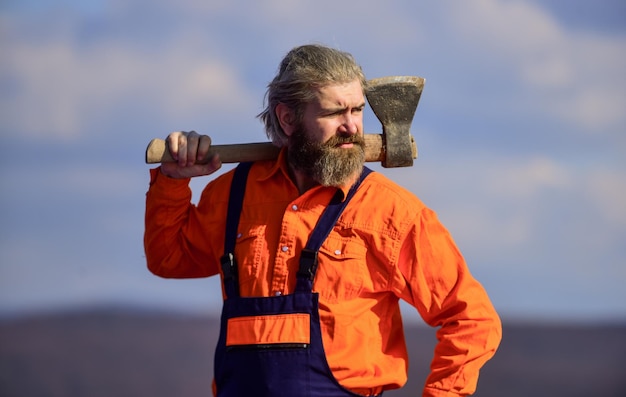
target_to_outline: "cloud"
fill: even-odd
[[[458,31],[466,45],[483,54],[489,54],[491,59],[487,68],[507,68],[517,77],[518,87],[526,97],[525,106],[519,106],[519,99],[510,96],[510,105],[522,111],[531,109],[536,116],[547,116],[574,126],[582,127],[587,134],[609,133],[616,134],[614,128],[626,124],[626,81],[623,77],[623,72],[626,68],[626,36],[609,37],[585,30],[569,30],[536,4],[520,1],[481,0],[451,8],[449,27]]]
[[[196,114],[209,112],[219,115],[234,115],[239,109],[251,106],[253,99],[249,91],[241,82],[236,69],[217,54],[200,53],[196,50],[204,45],[202,41],[193,37],[182,37],[176,46],[164,49],[158,54],[142,52],[123,41],[107,40],[85,47],[76,44],[80,24],[78,20],[69,19],[51,24],[47,37],[37,40],[19,35],[19,24],[12,20],[7,26],[7,37],[18,36],[17,40],[3,41],[4,55],[0,64],[0,77],[10,89],[0,90],[0,107],[6,130],[18,130],[28,139],[61,140],[71,141],[85,136],[93,119],[129,106],[147,107],[158,116],[181,119],[188,118]]]
[[[527,157],[520,159],[506,159],[494,160],[502,166],[489,168],[484,176],[486,192],[493,195],[495,199],[512,198],[522,201],[537,197],[541,190],[548,188],[568,188],[572,186],[572,177],[567,167],[550,158],[542,157]]]
[[[587,171],[585,178],[585,185],[582,190],[596,205],[602,215],[605,222],[620,226],[625,235],[621,237],[626,237],[626,170],[618,170],[601,166]]]
[[[276,58],[270,68],[267,60],[261,61],[269,79],[279,56],[293,44],[309,41],[329,41],[327,34],[343,38],[329,43],[355,52],[369,65],[368,57],[375,56],[387,71],[394,69],[394,62],[382,62],[389,54],[398,54],[398,49],[405,48],[395,63],[434,65],[448,61],[458,75],[458,56],[472,54],[463,60],[469,70],[480,71],[474,79],[494,78],[494,87],[510,72],[517,78],[516,86],[501,86],[516,93],[503,103],[489,86],[484,90],[456,85],[455,97],[446,96],[441,105],[449,111],[464,112],[477,106],[517,118],[547,117],[568,123],[575,130],[581,128],[588,134],[610,134],[619,141],[615,128],[626,123],[626,89],[622,71],[626,67],[625,40],[619,37],[610,39],[584,31],[570,32],[538,6],[528,2],[484,0],[472,4],[453,7],[412,4],[397,8],[373,4],[355,11],[349,4],[339,5],[343,11],[357,14],[366,33],[342,29],[341,15],[322,15],[316,2],[305,2],[296,7],[276,1],[255,4],[251,13],[241,15],[241,30],[225,26],[225,21],[235,17],[239,8],[225,3],[181,2],[174,11],[165,4],[147,5],[142,2],[116,2],[101,16],[92,21],[76,13],[67,13],[60,18],[46,21],[45,37],[35,40],[22,32],[27,29],[8,16],[3,16],[5,57],[0,62],[0,79],[10,82],[11,90],[0,90],[1,115],[11,129],[20,128],[26,137],[75,140],[89,127],[90,113],[108,114],[129,106],[144,108],[160,116],[183,120],[208,112],[233,120],[238,109],[250,109],[251,118],[259,108],[262,83],[251,87],[244,77],[259,63],[263,51],[250,45],[248,38],[255,35],[272,51],[276,48]],[[148,38],[128,40],[124,35],[100,29],[80,40],[88,24],[118,27],[131,22],[129,12],[149,6],[148,21],[137,21],[139,29],[159,29],[149,49],[144,46]],[[451,47],[443,53],[436,33],[442,26],[448,31]],[[428,93],[430,102],[447,88],[439,86]],[[279,27],[294,31],[294,35],[278,35]],[[223,45],[225,30],[229,36],[230,47]],[[27,28],[42,19],[31,16]],[[298,16],[303,14],[309,15],[310,26]],[[379,20],[394,20],[392,28]],[[310,35],[317,30],[327,35]],[[371,65],[374,75],[379,66]],[[174,15],[186,16],[175,20]]]
[[[626,232],[625,212],[623,203],[626,198],[626,172],[600,163],[578,162],[565,158],[509,153],[496,154],[486,149],[462,154],[439,151],[439,143],[429,141],[429,145],[443,157],[426,157],[417,160],[414,168],[388,171],[386,173],[423,199],[426,204],[435,210],[465,252],[479,262],[478,267],[510,262],[518,258],[526,258],[539,267],[581,263],[591,256],[604,257],[607,265],[619,262],[620,247]]]

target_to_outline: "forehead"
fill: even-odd
[[[364,101],[363,87],[362,86],[360,80],[356,79],[346,83],[333,83],[318,87],[314,91],[314,99],[312,105],[316,105],[322,108],[351,107],[357,107],[362,105]]]

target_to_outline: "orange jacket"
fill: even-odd
[[[412,194],[378,173],[372,173],[363,183],[320,250],[318,270],[313,289],[320,294],[320,314],[325,351],[333,374],[344,387],[365,395],[399,387],[406,383],[408,360],[398,299],[402,299],[416,308],[426,323],[438,327],[438,342],[423,396],[454,396],[470,394],[475,390],[480,367],[494,354],[502,336],[500,321],[484,289],[471,275],[462,256],[448,233],[431,210]],[[300,251],[336,188],[316,187],[301,195],[288,176],[283,150],[278,161],[258,162],[251,169],[240,223],[235,255],[239,262],[240,296],[265,296],[293,293]],[[169,179],[153,168],[146,206],[145,249],[148,267],[155,275],[171,278],[207,277],[221,273],[219,259],[223,253],[225,221],[232,172],[224,173],[206,186],[197,205],[191,204],[189,180]]]

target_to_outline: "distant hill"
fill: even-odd
[[[0,397],[188,397],[211,396],[212,356],[218,330],[218,320],[214,318],[135,310],[97,309],[0,320]],[[626,325],[585,326],[514,324],[505,323],[503,343],[495,358],[486,365],[481,374],[477,397],[626,397]],[[410,379],[404,389],[385,393],[385,397],[418,397],[424,381],[435,341],[433,329],[419,326],[407,326],[406,332],[411,356]]]

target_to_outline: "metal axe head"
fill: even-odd
[[[367,80],[366,97],[374,113],[383,126],[383,141],[385,157],[382,162],[382,166],[387,168],[394,167],[404,167],[413,165],[413,140],[410,134],[410,128],[426,79],[414,76],[391,76]]]

